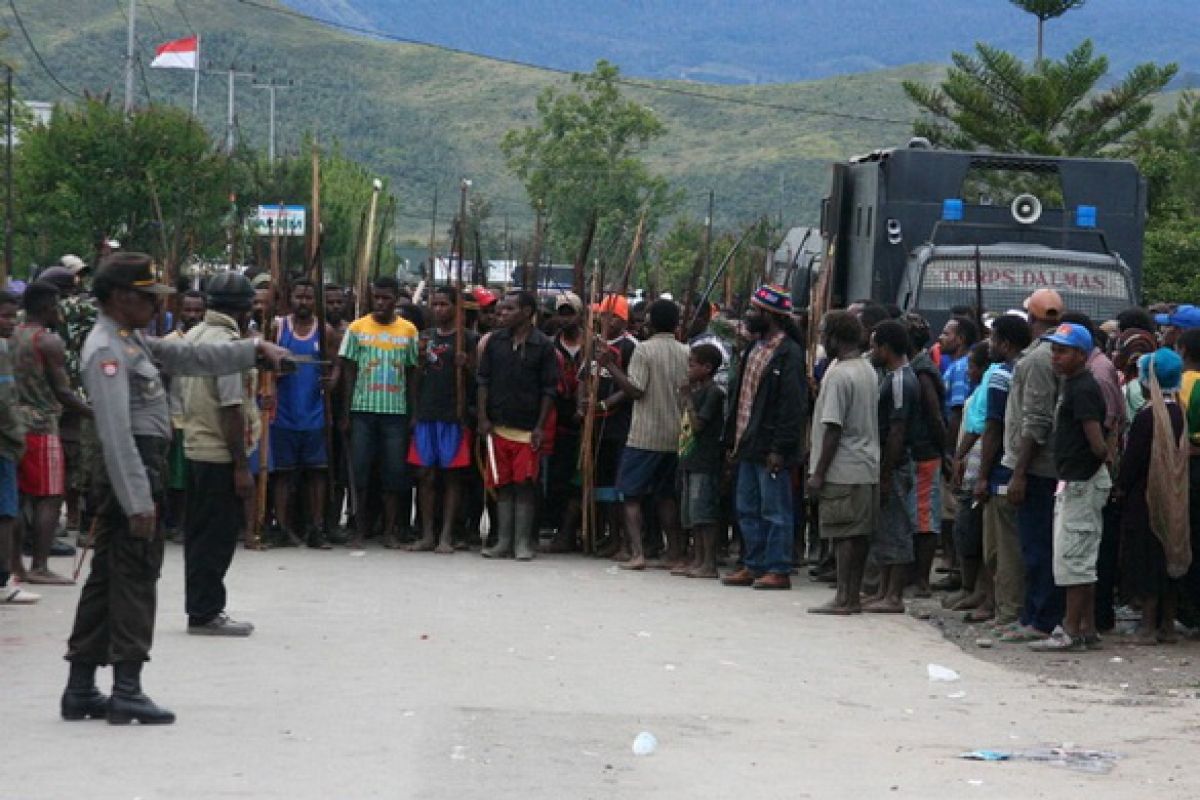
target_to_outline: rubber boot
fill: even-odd
[[[136,720],[141,724],[172,724],[175,720],[174,713],[158,706],[142,692],[140,678],[143,662],[119,662],[114,665],[114,684],[113,693],[109,703],[108,722],[114,725],[124,725]]]
[[[515,557],[517,561],[531,561],[535,555],[533,540],[536,528],[536,505],[532,503],[516,503],[514,513]]]
[[[60,705],[61,715],[64,720],[76,721],[87,719],[103,719],[107,717],[109,709],[109,698],[101,693],[95,685],[95,673],[98,665],[84,663],[70,662],[70,671],[67,685],[62,695]]]
[[[497,518],[496,522],[497,530],[496,544],[492,547],[483,549],[481,554],[486,558],[503,558],[508,557],[512,554],[514,522],[514,511],[515,501],[510,497],[497,499]]]

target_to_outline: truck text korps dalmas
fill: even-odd
[[[1018,308],[1030,293],[1045,286],[1059,291],[1069,309],[1085,312],[1098,322],[1135,303],[1139,296],[1146,201],[1145,181],[1130,161],[980,153],[930,149],[921,139],[906,148],[878,151],[834,165],[830,192],[822,207],[822,232],[827,242],[833,272],[828,276],[831,308],[868,298],[919,312],[938,325],[955,305],[982,305],[986,312]]]

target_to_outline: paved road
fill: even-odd
[[[238,552],[231,575],[231,612],[259,626],[250,640],[204,640],[183,633],[181,548],[170,545],[161,588],[158,639],[145,679],[148,691],[180,716],[170,728],[111,728],[102,723],[62,723],[56,701],[66,672],[61,656],[78,589],[49,589],[37,608],[0,608],[0,669],[4,682],[2,798],[173,798],[454,798],[968,798],[1191,798],[1200,794],[1200,773],[1195,768],[1196,703],[1131,708],[1118,695],[1055,685],[972,658],[909,617],[817,619],[802,610],[828,596],[822,587],[767,594],[659,574],[620,574],[603,562],[561,557],[527,564],[486,562],[476,556],[294,551]],[[965,749],[1031,747],[1045,741],[1116,750],[1125,756],[1109,775],[1088,775],[1033,762],[973,763],[954,757]],[[632,740],[643,729],[659,738],[658,752],[644,758],[631,754]],[[955,669],[963,676],[957,683],[930,683],[925,666],[931,661]]]

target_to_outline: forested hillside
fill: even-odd
[[[168,0],[140,3],[139,37],[144,61],[148,64],[154,44],[198,30],[203,36],[203,56],[216,70],[235,63],[239,69],[257,68],[260,79],[293,79],[297,88],[277,93],[280,151],[294,150],[307,130],[342,142],[347,152],[393,178],[401,197],[399,229],[417,242],[427,239],[434,186],[440,186],[439,230],[447,225],[459,176],[471,176],[477,192],[490,199],[497,225],[507,215],[514,230],[527,230],[533,221],[526,196],[504,167],[497,143],[507,129],[532,121],[534,98],[545,86],[566,84],[566,76],[420,47],[359,37],[228,0],[192,0],[178,6]],[[933,78],[938,66],[910,66],[902,69],[786,85],[742,87],[659,84],[759,105],[720,102],[689,95],[627,88],[628,93],[651,106],[666,122],[669,132],[648,154],[651,165],[687,193],[683,211],[701,216],[709,187],[717,192],[717,224],[730,224],[767,212],[791,222],[814,219],[830,161],[854,152],[904,141],[912,113],[899,85],[903,77]],[[17,0],[26,28],[47,65],[71,92],[113,92],[120,101],[126,18],[113,0]],[[9,10],[0,7],[0,24],[14,31],[2,48],[18,65],[17,90],[32,100],[70,100],[72,96],[49,80],[15,26]],[[138,101],[190,104],[191,72],[144,69],[138,72]],[[267,93],[251,89],[249,79],[237,80],[237,131],[266,149]],[[223,137],[227,78],[220,72],[202,77],[200,114],[216,138]],[[894,119],[889,123],[823,116],[796,110],[808,108]]]
[[[588,69],[597,57],[607,57],[635,75],[742,83],[782,82],[945,60],[953,49],[963,50],[980,39],[1028,57],[1034,55],[1035,21],[1005,0],[766,0],[755,2],[716,0],[658,0],[651,2],[560,0],[467,0],[450,4],[441,0],[286,0],[288,5],[326,17],[464,49],[568,69]],[[1184,73],[1200,71],[1200,41],[1193,34],[1200,25],[1200,4],[1191,0],[1090,0],[1080,9],[1048,25],[1048,54],[1059,56],[1086,36],[1096,40],[1099,51],[1111,54],[1114,71],[1121,73],[1143,60],[1179,62]]]

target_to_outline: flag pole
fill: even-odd
[[[198,118],[198,96],[201,66],[201,35],[197,33],[196,39],[197,43],[192,99],[192,115],[194,119]]]

